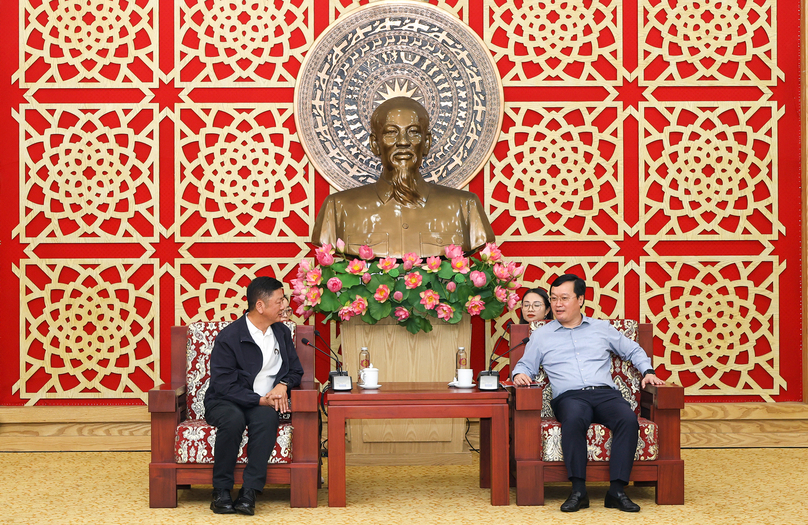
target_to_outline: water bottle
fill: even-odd
[[[360,384],[364,382],[361,379],[361,372],[364,368],[368,368],[370,365],[370,355],[367,347],[361,347],[359,355],[359,378]]]

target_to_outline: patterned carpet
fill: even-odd
[[[682,506],[655,506],[652,489],[628,487],[627,493],[643,508],[639,514],[627,514],[601,506],[607,486],[599,484],[590,487],[592,507],[573,514],[562,514],[558,508],[570,490],[566,484],[547,485],[547,505],[540,507],[517,507],[512,489],[510,507],[491,507],[489,491],[477,488],[477,463],[467,466],[415,467],[348,467],[347,508],[327,508],[327,486],[320,490],[317,509],[291,509],[288,505],[288,488],[269,487],[259,499],[255,518],[213,515],[209,509],[209,487],[180,491],[178,509],[149,509],[148,504],[148,453],[0,453],[1,489],[5,503],[0,518],[1,524],[146,524],[229,523],[233,522],[306,524],[322,521],[329,524],[408,524],[499,523],[586,524],[614,522],[621,523],[686,524],[803,524],[808,522],[804,488],[808,479],[808,449],[683,450],[686,467],[686,504]]]

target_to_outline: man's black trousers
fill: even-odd
[[[637,416],[626,401],[617,390],[610,388],[603,389],[566,391],[551,402],[551,406],[562,428],[562,450],[569,477],[586,479],[587,452],[586,433],[591,423],[600,423],[611,430],[612,438],[610,461],[610,480],[629,482],[638,440],[639,425]]]
[[[275,445],[279,423],[279,415],[272,406],[260,406],[245,408],[226,400],[214,400],[205,404],[207,423],[217,428],[214,450],[213,487],[217,489],[232,489],[234,484],[234,472],[243,431],[248,426],[249,440],[247,444],[248,461],[243,474],[243,487],[262,491],[266,482],[268,460]]]

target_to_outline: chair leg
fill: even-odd
[[[177,496],[176,469],[173,465],[149,464],[149,504],[150,508],[172,508],[177,507]]]
[[[536,461],[516,461],[516,501],[518,506],[527,506],[544,505],[544,472],[540,462]]]
[[[291,470],[290,507],[295,508],[312,508],[317,507],[317,487],[319,483],[319,474],[317,465],[312,465],[311,468],[294,468]]]
[[[659,505],[684,505],[684,462],[680,460],[663,463],[659,465],[657,486],[656,491],[656,503]]]

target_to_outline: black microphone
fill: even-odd
[[[522,341],[502,354],[497,356],[497,358],[503,357],[507,355],[513,350],[528,343],[530,339],[529,337],[525,337]],[[492,356],[493,358],[493,353]]]
[[[321,335],[320,330],[314,330],[315,337],[319,337],[320,341],[326,346],[331,353],[337,360],[338,365],[338,370],[342,370],[342,364],[340,360],[340,355],[333,351],[333,350]]]
[[[505,339],[504,332],[495,345],[490,357],[488,369],[489,372],[493,370],[494,365],[496,361],[498,361],[496,352],[499,346]],[[508,320],[505,325],[504,330],[506,333],[513,322],[512,320]]]
[[[319,352],[328,357],[336,362],[337,370],[340,371],[342,367],[341,362],[330,354],[320,349],[310,342],[306,337],[301,340],[305,345],[310,346]]]

